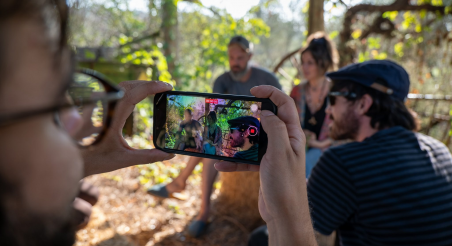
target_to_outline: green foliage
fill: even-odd
[[[190,23],[190,25],[185,25],[184,29],[181,29],[181,36],[186,37],[187,42],[181,43],[180,50],[178,76],[180,79],[180,89],[202,92],[211,92],[211,85],[216,76],[228,69],[227,48],[230,39],[236,35],[242,35],[248,38],[251,43],[259,44],[259,37],[268,36],[270,32],[269,28],[260,18],[247,18],[235,19],[224,10],[214,9],[215,14],[213,16],[205,15],[203,9],[195,9],[193,12],[181,13],[181,23]]]

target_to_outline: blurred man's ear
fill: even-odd
[[[373,104],[373,100],[371,96],[367,94],[365,94],[361,99],[357,101],[357,107],[356,109],[358,114],[361,115],[365,115],[368,111],[372,105]]]
[[[253,55],[253,53],[248,53],[248,60],[252,60],[251,59]]]

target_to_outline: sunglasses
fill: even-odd
[[[328,95],[328,97],[330,105],[335,105],[335,103],[336,97],[341,96],[342,96],[348,99],[353,99],[357,98],[357,97],[356,93],[345,91],[333,91],[335,92],[330,92]]]
[[[232,134],[234,130],[240,131],[239,130],[241,129],[239,128],[230,128],[230,133]]]
[[[48,107],[10,115],[0,116],[0,127],[2,127],[22,121],[33,117],[51,113],[56,125],[65,130],[64,120],[65,114],[75,109],[82,120],[82,125],[80,130],[73,137],[80,147],[86,147],[98,143],[106,133],[111,123],[115,107],[117,101],[123,97],[124,92],[106,79],[104,75],[89,69],[81,69],[73,74],[71,82],[65,93],[66,98],[66,102]]]

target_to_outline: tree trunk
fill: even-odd
[[[309,35],[318,31],[324,31],[324,0],[309,0],[308,22],[308,35]]]
[[[258,210],[259,182],[259,172],[235,172],[233,173],[220,173],[221,186],[220,193],[214,204],[215,209],[219,215],[229,217],[240,223],[248,232],[250,232],[260,225],[264,224],[264,221],[262,220]]]
[[[177,6],[174,0],[162,0],[162,8],[161,6],[162,14],[162,28],[164,44],[163,45],[163,52],[166,58],[168,66],[168,71],[172,76],[175,81],[176,79],[176,87],[177,85],[177,81],[175,72],[176,68],[176,62],[175,64],[176,59],[177,41]]]

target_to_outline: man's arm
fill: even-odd
[[[272,112],[264,110],[261,114],[261,123],[268,136],[268,146],[267,151],[261,161],[260,165],[241,164],[224,161],[214,164],[218,171],[260,171],[259,211],[262,217],[267,223],[269,234],[269,245],[282,245],[286,246],[297,245],[317,245],[311,220],[307,197],[305,173],[305,152],[306,140],[300,125],[294,102],[291,98],[272,86],[265,85],[252,88],[251,93],[258,98],[269,98],[278,106],[278,113],[277,117]]]

